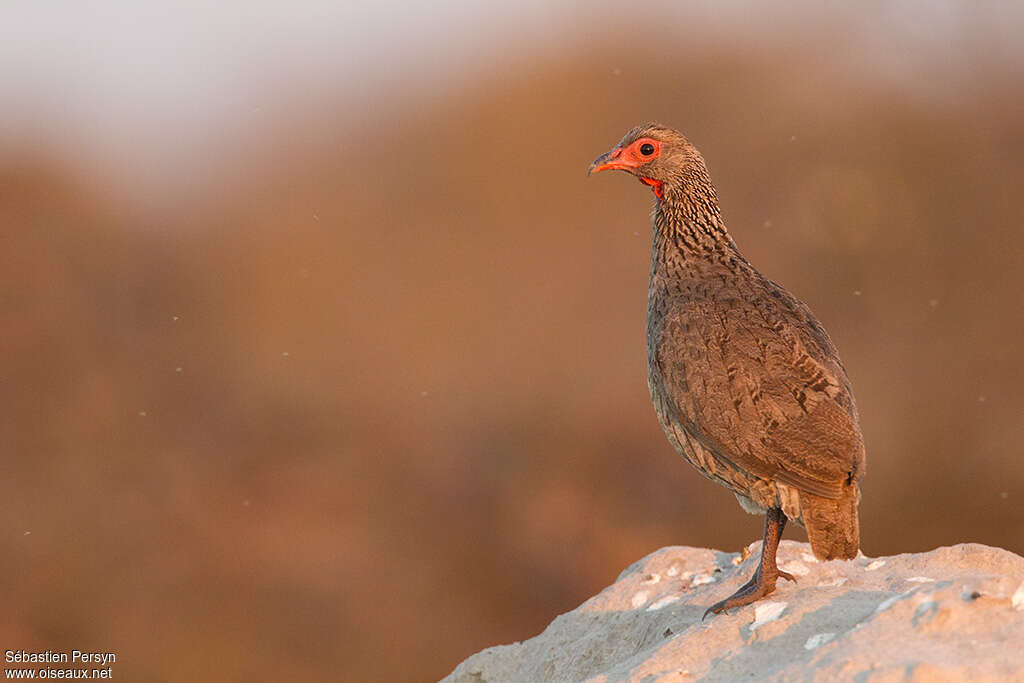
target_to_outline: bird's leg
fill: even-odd
[[[752,578],[732,595],[710,607],[704,614],[704,618],[711,613],[720,613],[728,609],[749,604],[773,592],[779,577],[796,582],[795,577],[778,569],[776,562],[776,551],[786,523],[786,517],[780,508],[772,508],[767,511],[762,552],[760,562]]]

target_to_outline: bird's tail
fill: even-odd
[[[852,559],[857,556],[859,549],[859,529],[858,508],[860,496],[859,486],[856,482],[852,482],[843,487],[841,497],[834,499],[824,498],[804,491],[800,491],[800,503],[803,520],[812,549],[816,557],[823,560],[840,559]]]

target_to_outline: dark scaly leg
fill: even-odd
[[[767,511],[761,559],[759,565],[752,578],[732,595],[708,608],[702,619],[711,613],[717,614],[729,609],[750,604],[774,591],[779,577],[796,582],[795,576],[777,569],[776,553],[787,519],[780,508],[772,508]]]

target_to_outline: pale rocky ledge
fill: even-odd
[[[815,559],[806,543],[784,541],[779,547],[779,567],[797,576],[797,584],[780,580],[777,591],[758,603],[700,621],[706,607],[736,590],[754,572],[761,542],[753,543],[743,555],[689,547],[664,547],[625,570],[615,583],[570,612],[557,617],[540,635],[520,643],[489,648],[462,662],[442,683],[554,682],[563,683],[663,683],[685,681],[854,681],[865,683],[896,681],[1024,681],[1024,558],[1007,551],[978,544],[963,544],[923,553],[822,562]]]

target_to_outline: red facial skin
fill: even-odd
[[[625,148],[617,147],[596,160],[590,169],[590,173],[606,170],[624,170],[632,172],[638,169],[643,165],[659,156],[661,151],[661,143],[655,139],[645,137],[637,140]],[[649,178],[637,173],[640,182],[651,187],[654,193],[658,198],[662,198],[662,181]],[[646,144],[650,144],[654,149],[653,153],[646,155],[641,153],[640,148]]]

